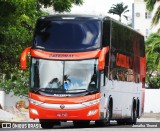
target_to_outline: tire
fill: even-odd
[[[136,124],[137,120],[137,110],[135,104],[133,104],[132,112],[131,113],[131,117],[128,121],[127,124],[132,125],[132,124]]]
[[[119,119],[121,120],[117,120],[117,124],[120,125],[125,125],[126,124],[128,120],[124,119]]]
[[[139,106],[139,101],[138,99],[137,108],[137,118],[139,118],[140,117],[139,112],[140,111]]]
[[[54,125],[60,125],[60,122],[58,121],[50,120],[44,119],[40,119],[39,121],[41,125],[42,128],[45,129],[49,129],[53,128]]]
[[[108,125],[106,121],[104,120],[96,120],[95,123],[95,125],[99,127],[103,126],[107,126]]]
[[[88,127],[90,125],[90,121],[88,120],[77,120],[73,121],[74,128],[75,127]]]
[[[112,115],[112,107],[110,101],[106,111],[106,118],[103,120],[99,120],[95,121],[95,125],[98,126],[106,126],[110,124],[110,122]]]
[[[110,122],[112,115],[112,107],[110,103],[108,107],[107,106],[106,116],[106,120],[105,120],[107,125],[111,124],[110,123]]]

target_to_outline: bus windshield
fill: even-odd
[[[97,90],[98,86],[97,85],[97,72],[98,74],[97,65],[97,59],[84,60],[78,61],[55,61],[42,59],[38,59],[32,58],[31,73],[31,89],[38,89],[42,88],[44,89],[48,89],[52,90],[53,93],[65,93],[63,92],[70,93],[76,93],[80,92]]]
[[[100,44],[101,28],[100,26],[102,21],[98,20],[57,20],[55,21],[39,20],[37,23],[34,36],[33,46],[36,48],[45,49],[43,50],[60,51],[64,51],[68,52],[73,51],[71,52],[91,50],[100,48]]]

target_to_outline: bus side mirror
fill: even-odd
[[[22,70],[26,70],[27,56],[29,52],[30,54],[31,47],[29,47],[25,49],[22,53],[20,59],[20,67]]]
[[[109,47],[104,47],[101,51],[99,56],[98,63],[98,70],[104,70],[105,65],[106,53],[108,53],[109,49]]]

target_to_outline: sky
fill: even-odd
[[[108,14],[108,12],[110,8],[113,4],[115,4],[123,2],[125,4],[123,5],[128,5],[128,9],[130,10],[128,14],[127,12],[126,15],[131,17],[132,13],[132,3],[135,1],[133,0],[84,0],[84,1],[83,5],[79,6],[73,6],[71,10],[71,14],[90,14],[101,15],[105,15],[110,16],[118,20],[118,16],[116,15]],[[122,19],[123,22],[124,20],[126,18]]]
[[[66,14],[85,14],[96,15],[109,16],[117,20],[120,18],[117,15],[109,14],[108,13],[109,10],[113,4],[121,3],[122,2],[125,4],[123,5],[128,5],[128,8],[130,11],[124,15],[130,16],[129,17],[131,20],[132,12],[132,3],[135,1],[133,0],[82,0],[84,1],[83,5],[79,6],[72,5],[74,6],[71,8],[71,12]],[[51,15],[56,14],[53,12],[53,8],[47,8],[49,9],[45,9],[46,12],[47,10],[50,14]],[[122,17],[122,21],[123,23],[127,23],[127,22],[124,17]]]

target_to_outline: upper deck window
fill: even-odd
[[[37,23],[34,36],[34,43],[33,43],[35,48],[40,48],[45,50],[58,51],[80,51],[91,50],[100,48],[101,32],[101,21],[99,20],[94,19],[90,20],[54,20],[56,21],[39,20]]]

